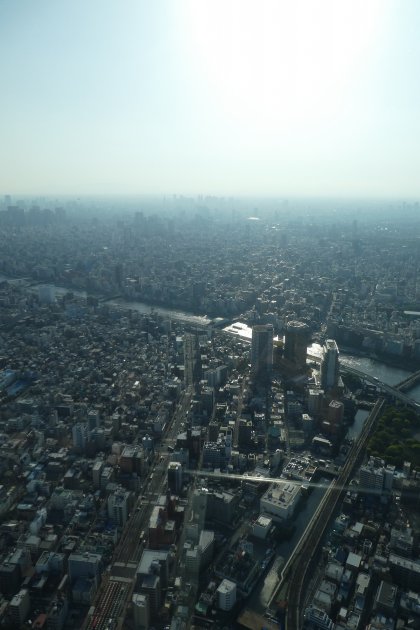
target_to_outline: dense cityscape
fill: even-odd
[[[0,204],[0,627],[7,629],[160,630],[215,629],[397,630],[420,629],[420,279],[418,203],[382,208],[379,203],[364,213],[352,211],[351,204],[338,211],[291,200],[258,204],[229,198],[185,197],[125,203],[118,210],[108,201],[27,199],[21,201],[6,195]]]

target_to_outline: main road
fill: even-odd
[[[160,447],[155,454],[153,464],[145,482],[142,495],[137,498],[134,508],[124,528],[119,541],[114,551],[109,571],[104,574],[93,604],[90,609],[83,625],[83,630],[117,630],[124,627],[127,608],[132,596],[137,566],[144,548],[144,540],[140,533],[147,530],[148,524],[156,498],[165,490],[167,467],[170,456],[166,447],[173,444],[189,408],[193,391],[189,389],[182,393],[171,421],[167,427]]]

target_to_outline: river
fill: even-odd
[[[393,386],[404,380],[413,372],[386,364],[374,359],[345,352],[340,350],[340,362],[344,364],[366,373],[389,385]],[[419,384],[407,392],[414,400],[420,402],[420,384]],[[322,348],[319,344],[313,344],[308,348],[308,352],[313,355],[320,356]]]
[[[28,291],[36,292],[42,286],[50,286],[58,297],[67,293],[71,293],[78,297],[86,299],[89,295],[104,300],[104,303],[117,308],[137,311],[144,314],[150,314],[152,311],[160,316],[193,324],[202,327],[208,326],[213,321],[209,317],[196,315],[182,311],[172,309],[159,306],[155,306],[141,302],[135,301],[129,301],[122,298],[110,299],[108,300],[102,296],[95,295],[86,291],[63,287],[48,283],[33,283],[28,279],[21,279],[11,278],[0,274],[0,281],[7,281],[13,283],[26,285]]]

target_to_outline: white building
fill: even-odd
[[[228,611],[232,609],[236,602],[236,592],[237,588],[235,583],[227,579],[223,579],[217,590],[218,598],[218,605],[221,610]]]
[[[325,341],[322,355],[320,377],[321,375],[321,386],[326,390],[336,387],[339,379],[339,351],[335,340],[329,339]]]
[[[267,536],[271,528],[272,524],[272,519],[264,516],[260,516],[255,522],[253,526],[253,535],[257,538],[264,540]]]
[[[360,468],[359,477],[360,487],[373,493],[377,493],[379,494],[384,490],[390,491],[392,489],[393,479],[393,471],[392,467],[385,468],[383,461],[372,457],[370,457],[368,463]]]
[[[280,481],[271,485],[264,495],[260,498],[260,510],[263,515],[271,517],[275,521],[283,521],[292,517],[301,495],[300,485],[289,481]]]

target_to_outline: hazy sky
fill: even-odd
[[[420,1],[411,0],[0,0],[0,193],[23,194],[165,194],[312,195],[420,197]]]

